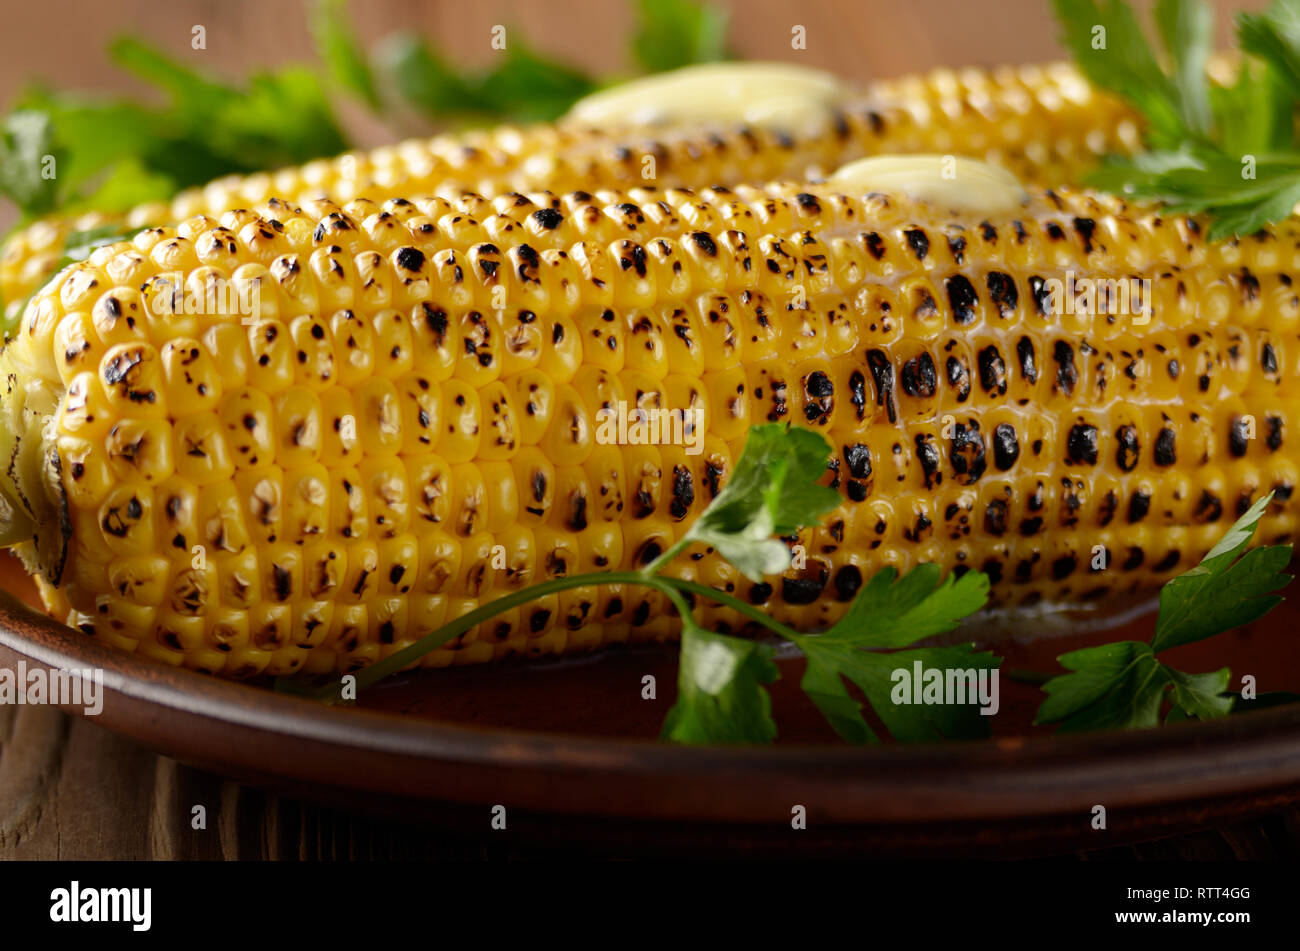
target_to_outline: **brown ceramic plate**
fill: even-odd
[[[682,748],[654,740],[671,697],[676,659],[670,650],[627,650],[576,660],[414,674],[368,692],[366,707],[332,708],[249,684],[228,682],[119,653],[30,609],[33,592],[10,558],[1,564],[0,627],[0,666],[98,667],[104,670],[106,697],[97,722],[184,762],[253,783],[361,810],[388,812],[473,835],[488,828],[490,807],[504,804],[512,834],[625,852],[700,851],[725,843],[753,850],[1012,855],[1117,844],[1265,811],[1300,797],[1300,704],[1156,730],[1052,738],[1029,729],[1037,691],[1003,683],[1001,716],[989,741],[929,746],[854,748],[835,741],[797,689],[799,670],[788,665],[772,696],[783,739],[774,748]],[[1229,661],[1237,672],[1257,672],[1263,689],[1296,689],[1300,676],[1294,633],[1300,611],[1282,608],[1263,625],[1214,640],[1214,654],[1189,649],[1176,660],[1188,669],[1210,669]],[[1051,669],[1050,658],[1085,641],[1058,637],[1049,643],[1000,645],[1009,666]],[[641,701],[641,678],[649,672],[658,678],[659,700]],[[793,834],[790,815],[795,805],[805,806],[809,828]],[[1096,805],[1107,808],[1107,834],[1094,831],[1090,822]]]

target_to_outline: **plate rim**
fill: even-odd
[[[792,746],[684,746],[637,738],[612,738],[466,724],[365,709],[346,709],[149,660],[96,641],[24,604],[8,592],[0,592],[0,646],[43,668],[100,668],[104,675],[105,702],[101,714],[87,718],[181,760],[276,780],[429,801],[483,803],[508,790],[510,803],[539,812],[654,820],[765,822],[790,814],[790,803],[803,803],[823,821],[857,824],[886,821],[949,822],[1061,816],[1104,803],[1108,809],[1180,803],[1300,785],[1300,704],[1244,713],[1214,721],[1173,724],[1158,729],[871,747],[823,743]],[[345,752],[351,762],[330,762]]]

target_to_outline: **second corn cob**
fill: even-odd
[[[170,203],[144,205],[121,217],[98,214],[41,221],[11,236],[0,256],[0,300],[11,320],[28,296],[52,274],[73,231],[102,227],[141,228],[263,203],[274,194],[296,204],[325,194],[340,202],[361,196],[380,201],[393,197],[435,193],[452,196],[468,189],[487,195],[542,189],[558,192],[654,184],[662,187],[744,183],[820,174],[860,156],[882,153],[948,152],[981,158],[1003,165],[1026,181],[1049,185],[1074,181],[1104,153],[1132,151],[1138,141],[1138,128],[1127,106],[1091,88],[1072,66],[1055,64],[991,71],[945,71],[877,83],[860,92],[842,87],[832,100],[809,104],[808,114],[826,110],[825,124],[788,132],[757,125],[744,128],[721,116],[705,128],[685,122],[644,129],[597,127],[578,119],[524,128],[509,127],[404,143],[270,173],[228,177],[183,193]]]

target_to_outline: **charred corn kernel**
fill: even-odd
[[[946,71],[850,89],[818,71],[761,64],[714,64],[657,76],[598,94],[558,124],[415,141],[275,172],[227,178],[121,215],[40,220],[10,238],[0,258],[0,295],[13,322],[27,297],[52,274],[71,232],[109,225],[131,230],[178,220],[185,224],[104,258],[108,279],[120,286],[139,286],[133,276],[146,262],[178,269],[199,263],[229,269],[234,260],[273,268],[281,257],[308,251],[311,240],[340,247],[309,262],[327,300],[342,290],[353,267],[375,274],[372,254],[391,255],[404,240],[397,232],[423,212],[428,224],[452,230],[452,215],[459,241],[511,244],[518,230],[530,235],[536,251],[560,250],[553,224],[561,210],[541,202],[497,207],[484,199],[454,210],[445,198],[417,205],[400,197],[441,189],[449,199],[467,187],[497,197],[528,190],[726,184],[823,173],[865,155],[931,152],[984,159],[1007,168],[1026,181],[1050,185],[1071,182],[1106,152],[1130,152],[1140,143],[1137,121],[1124,105],[1091,88],[1074,69],[1064,64],[956,74]],[[404,267],[358,294],[421,297],[420,288],[437,273],[437,264]],[[347,220],[320,215],[314,224],[294,214],[322,193],[346,202]],[[724,208],[694,205],[679,211],[698,230],[714,232]],[[643,112],[669,123],[628,128]],[[354,260],[365,239],[371,258]],[[263,219],[233,208],[260,209]],[[632,96],[636,108],[618,105]]]
[[[516,478],[516,485],[520,488],[521,517],[525,523],[544,520],[548,517],[554,502],[556,472],[555,465],[536,447],[528,447],[521,450],[512,461]]]
[[[410,214],[396,231],[323,204],[312,216],[282,208],[284,233],[315,235],[303,261],[346,234],[345,290],[325,268],[265,285],[269,316],[233,322],[224,314],[180,314],[180,334],[162,320],[122,320],[133,295],[94,260],[72,267],[34,299],[19,335],[4,351],[4,445],[16,462],[0,484],[11,515],[0,528],[85,628],[122,648],[226,675],[356,669],[500,594],[543,579],[647,565],[670,547],[724,485],[750,425],[782,421],[822,431],[835,449],[825,478],[844,501],[824,522],[787,539],[795,559],[785,574],[752,583],[706,549],[692,550],[670,567],[807,629],[834,621],[873,571],[928,561],[989,574],[996,603],[1070,602],[1147,592],[1200,558],[1231,519],[1264,492],[1276,492],[1260,538],[1270,542],[1295,532],[1296,460],[1289,447],[1300,409],[1294,329],[1300,309],[1289,291],[1300,227],[1289,221],[1248,241],[1208,246],[1201,223],[1071,189],[1033,191],[1010,212],[968,215],[928,202],[805,183],[739,187],[711,200],[685,190],[590,194],[600,219],[583,215],[588,199],[537,194],[496,203],[493,248],[477,233]],[[422,660],[427,667],[667,638],[675,631],[659,593],[622,586],[564,591],[479,626]],[[494,298],[500,269],[528,266],[536,209],[557,210],[545,234],[571,267],[557,308]],[[392,302],[403,273],[418,271],[417,257],[460,262],[429,273],[428,300]],[[140,286],[169,273],[176,244],[128,270]],[[224,225],[194,218],[182,240],[215,250]],[[536,328],[536,355],[510,360],[511,328]],[[744,631],[745,620],[715,605],[701,608],[719,629]],[[258,256],[240,243],[235,260],[201,266],[227,272]],[[652,270],[656,252],[686,277]],[[1176,287],[1214,306],[1189,307]],[[390,290],[368,298],[365,282]]]

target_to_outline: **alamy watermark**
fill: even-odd
[[[954,668],[926,667],[917,659],[910,668],[904,667],[894,669],[891,674],[892,683],[891,700],[896,705],[979,705],[981,715],[992,716],[1000,710],[999,672],[997,668]]]
[[[1046,313],[1054,315],[1105,316],[1132,316],[1134,325],[1144,325],[1150,321],[1152,309],[1152,281],[1148,278],[1099,279],[1086,277],[1076,277],[1073,271],[1067,270],[1063,278],[1048,278],[1043,280],[1038,296]]]
[[[604,407],[597,411],[595,439],[601,445],[682,445],[687,455],[702,454],[706,430],[703,409],[630,409],[625,401],[620,401],[617,405]]]
[[[50,921],[57,923],[129,923],[136,932],[150,931],[151,926],[152,889],[148,887],[133,887],[105,888],[83,887],[79,881],[73,880],[67,888],[57,888],[51,891]]]
[[[55,705],[65,707],[81,707],[86,716],[97,716],[103,709],[103,670],[96,668],[74,669],[50,669],[35,667],[29,670],[25,661],[19,660],[15,668],[0,668],[0,705]]]
[[[261,321],[261,277],[245,281],[236,281],[214,275],[202,281],[200,288],[185,279],[184,271],[162,273],[151,281],[150,288],[155,292],[149,306],[156,317],[185,315],[222,316],[240,316],[243,324],[255,324]]]

